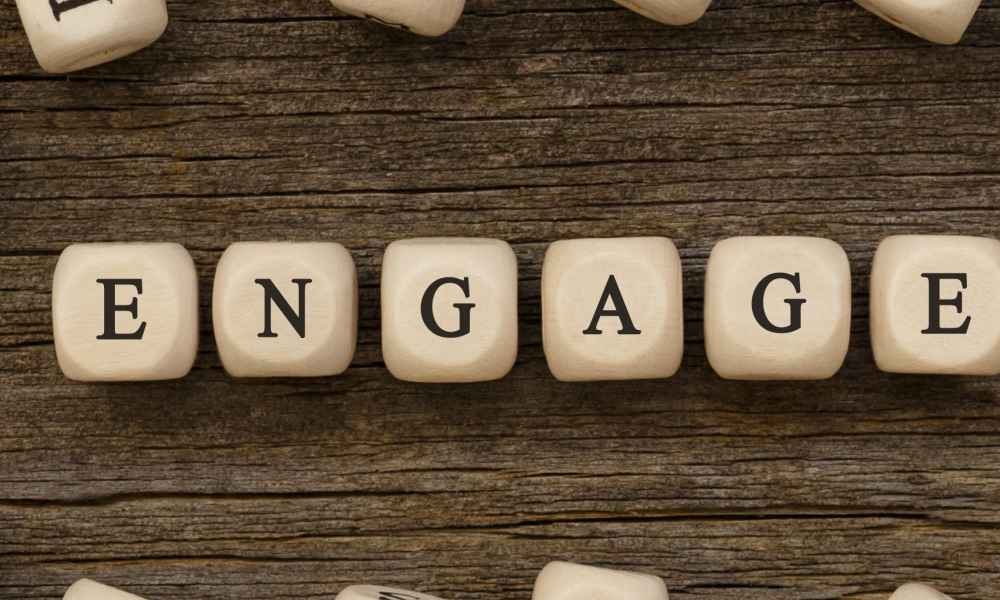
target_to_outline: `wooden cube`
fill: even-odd
[[[213,320],[216,343],[224,368],[233,377],[307,377],[336,375],[348,369],[356,347],[358,302],[356,269],[350,253],[337,243],[242,242],[230,245],[221,258],[216,269],[213,293]]]
[[[393,376],[403,380],[418,382],[469,382],[495,380],[510,372],[516,358],[518,333],[517,314],[517,260],[510,246],[501,240],[469,238],[418,238],[394,242],[387,247],[383,260],[381,286],[382,341],[383,359]]]
[[[67,378],[82,381],[130,381],[175,379],[187,374],[195,360],[198,342],[198,298],[197,277],[193,261],[183,246],[172,243],[98,243],[71,245],[62,252],[56,267],[53,281],[52,300],[55,347],[59,364]]]
[[[334,600],[441,600],[437,597],[422,593],[398,588],[375,585],[353,585],[346,588],[339,593]]]
[[[544,351],[550,370],[560,381],[583,381],[662,378],[671,376],[679,369],[683,352],[683,312],[681,263],[677,250],[669,239],[657,237],[588,239],[564,240],[551,244],[545,256],[542,275],[542,319]]]
[[[532,600],[668,600],[669,596],[665,584],[661,578],[647,574],[596,567],[559,561],[548,563],[537,577],[533,589]]]
[[[916,583],[909,583],[898,588],[889,600],[952,600],[950,597],[942,593],[927,585]]]
[[[88,579],[81,579],[68,588],[64,595],[63,600],[144,600],[140,597]]]
[[[440,36],[452,29],[463,13],[465,0],[331,0],[334,6],[345,13],[377,22],[381,24],[426,36]]]
[[[808,237],[732,237],[717,244],[710,255],[705,281],[705,341],[708,361],[722,378],[750,380],[801,380],[829,378],[839,370],[846,356],[850,334],[852,297],[849,260],[843,249],[831,240]]]
[[[615,0],[621,5],[646,17],[665,24],[678,26],[693,23],[702,17],[711,3],[711,0]]]
[[[1000,375],[1000,243],[996,239],[960,236],[908,235],[887,238],[879,246],[874,259],[871,276],[870,323],[874,357],[879,368],[887,372],[970,375]]]
[[[981,4],[981,0],[855,0],[858,4],[892,24],[900,28],[930,41],[942,44],[954,44],[959,42]]]
[[[151,44],[161,36],[167,26],[168,18],[165,0],[16,0],[20,15],[35,56],[44,70],[54,73],[71,72],[114,60],[137,51]]]

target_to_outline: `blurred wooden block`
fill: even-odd
[[[335,375],[343,372],[350,365],[356,347],[358,306],[356,269],[350,253],[337,243],[243,242],[230,245],[220,259],[215,274],[212,303],[215,338],[224,368],[234,377],[306,377]]]
[[[722,378],[756,380],[801,380],[829,378],[840,370],[849,346],[852,306],[850,265],[845,251],[832,240],[807,237],[762,237],[733,237],[716,244],[709,259],[705,287],[705,340],[707,356],[712,367]]]
[[[713,0],[614,0],[619,4],[646,17],[665,24],[678,26],[693,23],[702,17]]]
[[[129,381],[174,379],[187,375],[195,359],[198,342],[198,288],[196,271],[191,257],[182,246],[172,243],[100,243],[71,245],[62,252],[55,270],[52,292],[53,329],[58,363],[67,378],[83,381]]]
[[[990,238],[958,236],[927,236],[909,235],[889,237],[881,243],[875,255],[871,274],[870,323],[874,356],[878,367],[884,371],[903,373],[990,375],[1000,374],[1000,242]]]
[[[389,26],[425,36],[440,36],[452,29],[463,13],[465,0],[331,0],[333,5],[340,10],[351,15],[368,19]]]
[[[63,597],[63,600],[144,600],[143,598],[88,579],[81,579],[68,588]]]
[[[384,586],[372,585],[353,585],[344,589],[336,596],[334,600],[440,600],[439,598],[418,592],[403,589]]]
[[[547,564],[537,577],[533,589],[532,600],[669,600],[668,591],[662,579],[653,575],[595,567],[559,561]]]
[[[959,42],[981,4],[981,0],[855,0],[858,4],[892,24],[927,40],[942,44],[954,44]]]
[[[516,358],[518,339],[517,306],[517,260],[509,244],[500,240],[469,238],[418,238],[394,242],[388,246],[383,257],[381,286],[382,344],[384,362],[393,375],[402,380],[420,382],[462,382],[485,381],[501,378],[510,371]]]
[[[680,367],[683,351],[683,307],[680,257],[673,243],[665,237],[562,240],[551,244],[546,252],[542,275],[542,319],[544,352],[550,369],[556,378],[563,381],[582,381],[663,378],[672,376]]]
[[[36,58],[44,70],[54,73],[71,72],[108,62],[135,52],[153,43],[163,34],[168,22],[166,3],[161,0],[17,0],[18,11]]]
[[[896,591],[890,598],[890,600],[952,600],[950,597],[942,593],[927,585],[916,583],[909,583],[900,587]]]

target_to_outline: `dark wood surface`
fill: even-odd
[[[472,0],[457,30],[440,40],[421,39],[340,16],[321,0],[222,2],[170,1],[172,24],[159,44],[126,60],[70,76],[47,76],[35,66],[11,1],[0,7],[0,599],[56,599],[73,579],[87,575],[159,600],[329,598],[350,582],[381,582],[433,592],[451,600],[527,600],[535,573],[556,558],[645,570],[664,577],[675,599],[882,599],[906,579],[925,579],[963,600],[996,598],[1000,590],[1000,379],[891,376],[875,370],[867,332],[867,277],[873,248],[888,233],[931,232],[997,235],[1000,212],[1000,1],[987,0],[961,46],[934,47],[882,23],[848,1],[719,0],[703,21],[682,30],[656,25],[603,0]],[[840,376],[820,383],[726,383],[713,375],[704,357],[700,315],[705,261],[714,241],[738,234],[806,234],[834,238],[852,258],[856,291],[851,353]],[[549,377],[540,345],[539,274],[545,244],[562,237],[666,234],[679,246],[685,266],[687,351],[679,376],[660,382],[566,385]],[[201,274],[202,345],[194,372],[176,383],[83,386],[63,380],[55,363],[49,309],[51,275],[59,253],[69,242],[170,239],[190,248]],[[521,350],[515,371],[501,382],[458,387],[394,382],[380,361],[377,282],[382,249],[395,238],[437,235],[496,236],[511,241],[521,259]],[[359,352],[346,376],[318,380],[234,381],[219,368],[207,307],[214,265],[228,242],[261,239],[335,239],[350,248],[359,266],[362,299]]]

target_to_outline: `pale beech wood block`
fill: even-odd
[[[114,60],[135,52],[155,42],[163,34],[168,22],[166,3],[161,0],[16,0],[20,15],[35,56],[44,70],[54,73],[71,72]]]
[[[187,375],[195,359],[198,342],[198,290],[195,266],[187,251],[176,243],[97,243],[71,245],[62,252],[54,273],[52,292],[52,304],[55,347],[59,365],[66,377],[81,381],[133,381],[174,379]]]
[[[807,237],[761,237],[733,237],[718,243],[713,249],[708,262],[705,285],[705,342],[708,361],[722,378],[750,380],[808,380],[829,378],[840,370],[849,346],[852,301],[850,267],[847,255],[837,243],[827,239]]]
[[[344,589],[336,596],[335,600],[441,600],[434,596],[413,591],[393,587],[374,585],[354,585]]]
[[[668,600],[668,591],[662,579],[652,575],[583,565],[559,561],[547,564],[537,577],[533,589],[532,600]]]
[[[550,245],[545,256],[542,275],[542,320],[544,352],[551,372],[561,381],[584,381],[663,378],[672,376],[679,369],[683,353],[683,310],[681,261],[674,244],[666,237],[562,240]]]
[[[331,0],[333,5],[340,10],[351,15],[368,19],[379,23],[425,36],[440,36],[452,29],[460,18],[464,9],[465,0]]]
[[[665,24],[678,26],[693,23],[703,16],[711,3],[711,0],[616,0],[617,3],[646,17]]]
[[[64,595],[63,600],[144,600],[143,598],[109,586],[87,579],[81,579],[68,588]]]
[[[981,4],[981,0],[855,0],[858,4],[892,24],[911,33],[930,41],[942,44],[954,44],[959,42]]]
[[[927,236],[909,235],[889,237],[880,244],[875,255],[871,275],[870,314],[871,337],[875,360],[880,369],[887,372],[968,375],[1000,375],[1000,242],[991,238],[956,236]]]
[[[212,298],[214,331],[220,357],[225,370],[234,377],[303,377],[336,375],[347,369],[356,350],[358,304],[356,267],[348,251],[341,244],[320,242],[239,242],[229,246],[217,265]]]
[[[384,361],[392,374],[399,379],[418,382],[469,382],[495,380],[510,372],[516,358],[518,338],[517,311],[517,260],[510,246],[501,240],[469,238],[418,238],[394,242],[387,247],[383,260],[381,283],[382,347]]]
[[[942,593],[927,585],[916,583],[907,583],[896,590],[894,594],[890,597],[890,600],[952,600],[950,597]]]

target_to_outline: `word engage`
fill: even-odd
[[[832,240],[804,237],[737,237],[716,244],[705,273],[704,329],[708,362],[721,377],[733,379],[824,379],[838,372],[848,351],[852,306],[850,265],[845,251]],[[666,378],[678,371],[683,353],[683,304],[681,260],[671,239],[649,237],[563,240],[549,245],[541,276],[542,333],[545,356],[555,378],[566,381]],[[182,377],[192,367],[198,344],[197,279],[193,262],[183,246],[168,243],[75,244],[64,250],[56,266],[52,291],[54,334],[58,361],[67,378],[86,381],[154,380]],[[514,365],[518,343],[518,268],[514,252],[505,241],[473,238],[419,238],[393,242],[384,252],[381,281],[382,354],[387,368],[398,379],[419,382],[474,382],[502,378]],[[355,352],[358,314],[357,273],[348,250],[336,243],[232,243],[216,265],[212,302],[214,334],[224,369],[235,377],[328,376],[346,371]],[[875,254],[871,277],[870,310],[872,345],[877,366],[888,372],[985,375],[1000,374],[1000,242],[987,238],[951,236],[894,236],[883,241]]]

